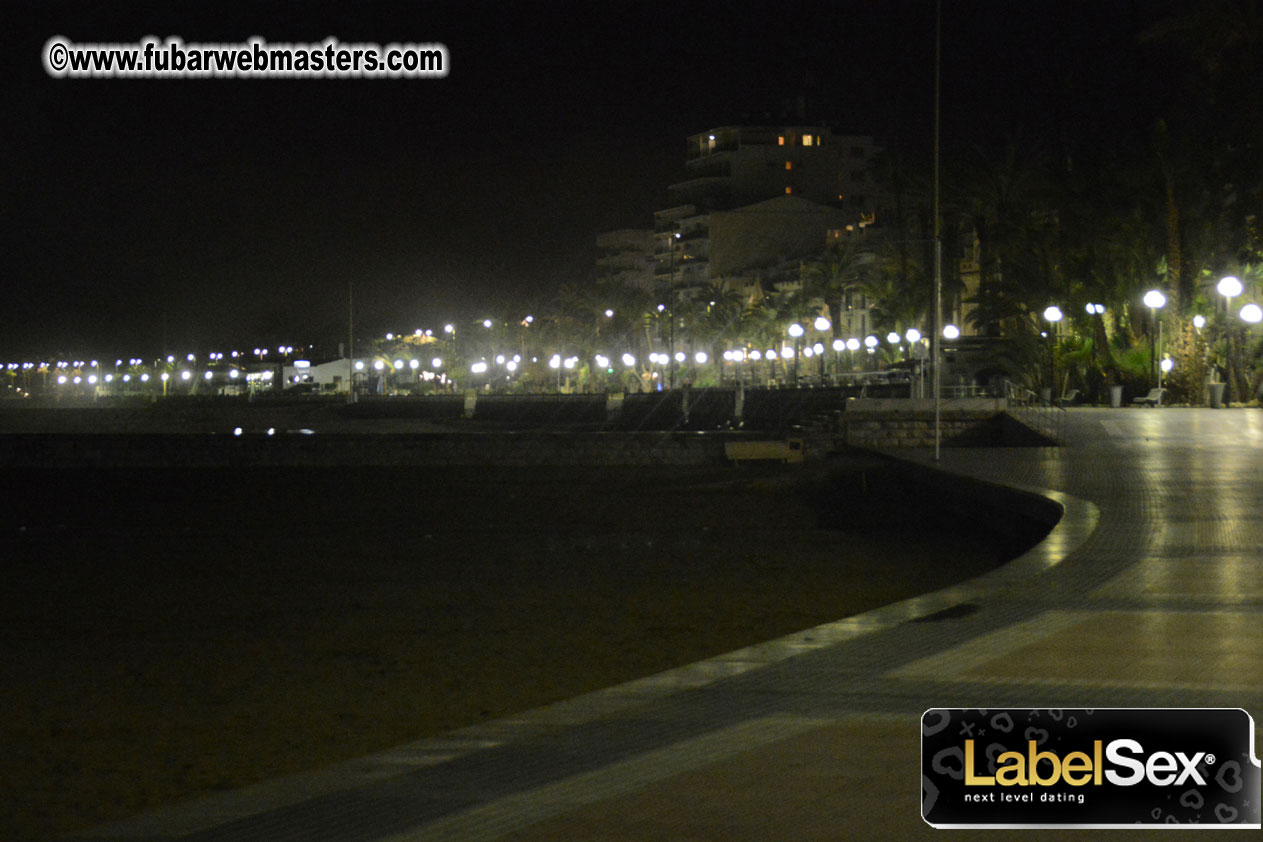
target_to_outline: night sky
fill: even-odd
[[[654,2],[68,3],[23,1],[6,22],[3,57],[3,303],[0,307],[0,360],[53,355],[151,355],[166,350],[202,352],[274,342],[329,344],[344,336],[347,281],[355,281],[359,333],[430,327],[522,306],[542,310],[559,283],[591,280],[597,232],[623,226],[647,227],[683,171],[684,137],[714,126],[779,121],[787,103],[805,96],[808,121],[826,122],[842,133],[870,134],[916,158],[928,159],[932,109],[934,3],[930,0],[835,0],[831,2]],[[1153,14],[1152,4],[1132,2],[971,2],[944,0],[944,146],[1000,143],[1007,135],[1112,134],[1144,94],[1133,35]],[[80,42],[134,42],[149,34],[192,42],[303,41],[441,42],[450,50],[450,76],[441,80],[194,80],[52,79],[43,72],[41,48],[55,34]]]

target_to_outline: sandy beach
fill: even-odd
[[[223,789],[318,766],[617,683],[839,618],[980,574],[1018,553],[1022,543],[956,517],[934,516],[937,503],[883,471],[835,465],[826,470],[701,468],[445,468],[9,471],[2,476],[9,500],[0,548],[6,560],[0,708],[5,711],[0,779],[7,802],[0,837],[43,840],[200,792]]]

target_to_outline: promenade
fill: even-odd
[[[1241,707],[1263,717],[1263,411],[1166,408],[1067,410],[1062,448],[943,449],[940,469],[1043,494],[1062,504],[1066,516],[1039,546],[997,571],[951,588],[634,682],[310,773],[173,806],[75,838],[95,840],[417,842],[431,840],[751,840],[929,839],[938,833],[920,821],[919,715],[929,707]],[[988,840],[1030,838],[1023,831],[990,831]],[[930,464],[932,455],[917,450],[899,456]],[[1204,833],[1173,831],[1162,838],[1206,838]]]

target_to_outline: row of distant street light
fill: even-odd
[[[182,361],[174,354],[150,363],[140,358],[116,359],[112,370],[97,360],[7,363],[0,367],[14,374],[35,372],[54,375],[55,384],[101,386],[122,383],[134,388],[156,382],[163,384],[174,381],[187,384],[197,379],[211,381],[219,377],[231,382],[246,378],[247,365],[293,356],[295,349],[293,345],[280,345],[275,348],[255,347],[250,351],[210,352],[201,361],[196,354],[185,354]],[[821,341],[799,347],[807,328],[796,322],[788,326],[787,336],[795,342],[777,349],[752,347],[727,349],[722,355],[723,362],[738,363],[810,358],[823,355],[827,348]],[[354,361],[354,371],[366,374],[369,368],[378,375],[414,372],[430,380],[444,369],[445,360],[440,355],[429,359],[429,370],[423,372],[421,359],[401,357]],[[876,352],[882,341],[874,334],[862,338],[835,338],[830,345],[835,352]],[[678,350],[673,355],[656,351],[647,354],[650,367],[689,363],[690,356]],[[911,328],[904,333],[890,332],[885,339],[891,346],[919,344],[923,337],[919,329]],[[548,360],[548,367],[561,373],[580,367],[580,357],[555,353]],[[494,363],[511,375],[523,365],[522,354],[495,354]],[[468,364],[471,375],[484,375],[491,369],[491,362],[484,357]],[[600,352],[592,360],[598,368],[613,370],[612,358]],[[629,370],[639,363],[635,355],[624,353],[615,357]],[[708,352],[697,350],[691,356],[691,361],[700,366],[711,362]],[[818,331],[827,331],[832,325],[823,315],[811,324]],[[956,327],[948,324],[942,332],[949,341],[961,335]],[[432,340],[437,338],[432,330],[417,329],[412,336]],[[447,323],[442,330],[448,340],[455,338],[456,326]],[[386,341],[403,340],[407,335],[386,332]],[[534,316],[527,315],[520,323],[525,327],[534,323]],[[255,375],[264,380],[272,380],[270,369]],[[480,322],[488,330],[496,325],[490,318]],[[614,310],[605,310],[606,318],[613,318]],[[199,372],[198,362],[203,362],[207,367]]]
[[[190,353],[184,357],[185,367],[172,355],[148,365],[142,358],[117,359],[112,372],[95,360],[7,363],[0,367],[12,374],[53,373],[58,385],[147,384],[156,379],[164,384],[174,379],[187,383],[197,378],[198,356]],[[877,335],[833,339],[828,347],[821,341],[805,342],[809,328],[796,321],[785,330],[789,340],[780,347],[757,348],[752,345],[725,350],[721,356],[724,363],[792,361],[797,374],[797,360],[823,356],[830,346],[835,353],[866,351],[873,355],[882,344]],[[224,373],[230,382],[245,377],[246,365],[294,355],[294,345],[280,345],[275,348],[255,347],[251,351],[213,352],[204,356],[208,367],[199,374],[207,382]],[[444,358],[434,355],[426,372],[420,359],[399,357],[354,361],[355,372],[366,373],[369,367],[379,375],[413,372],[431,380],[444,370]],[[485,375],[495,365],[511,375],[524,364],[522,354],[497,354],[468,362],[470,375]],[[697,350],[690,355],[672,348],[672,353],[653,351],[647,355],[648,366],[670,366],[692,362],[700,366],[712,362],[707,351]],[[1244,286],[1238,278],[1227,275],[1216,286],[1230,313],[1232,300],[1243,294]],[[902,334],[892,331],[885,338],[890,346],[918,347],[924,338],[919,329],[911,327]],[[1143,303],[1149,309],[1157,332],[1162,329],[1156,313],[1167,305],[1166,296],[1159,290],[1153,289],[1144,294]],[[580,368],[580,357],[555,352],[547,360],[548,367],[560,373]],[[1263,322],[1263,308],[1249,302],[1240,308],[1238,316],[1248,324]],[[1059,306],[1051,305],[1042,312],[1054,335],[1064,315]],[[613,358],[598,352],[591,361],[598,367],[613,372]],[[831,321],[823,315],[808,323],[820,334],[831,329]],[[636,367],[638,360],[632,353],[623,353],[616,357],[627,370]],[[1107,310],[1102,303],[1087,303],[1084,308],[1089,315],[1101,317]],[[417,329],[412,336],[428,342],[439,339],[433,330]],[[961,330],[950,324],[942,328],[943,339],[956,340]],[[449,322],[441,329],[444,339],[455,340],[457,327]],[[1154,340],[1151,362],[1156,373],[1161,338]],[[409,339],[406,334],[385,333],[386,341]],[[520,321],[521,327],[530,327],[536,320],[529,314]],[[488,331],[496,326],[493,319],[482,319],[481,326]],[[1205,316],[1196,315],[1193,322],[1199,329],[1206,324]],[[605,309],[604,316],[614,318],[614,309]],[[255,375],[270,380],[270,370]],[[1170,361],[1163,359],[1164,370],[1170,370]]]

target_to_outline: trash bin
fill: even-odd
[[[1042,387],[1040,391],[1040,399],[1043,405],[1051,405],[1052,399],[1052,389],[1049,387]]]
[[[1209,395],[1209,403],[1212,408],[1222,408],[1225,383],[1208,383]]]
[[[1120,385],[1112,385],[1110,388],[1110,404],[1112,408],[1121,408],[1122,400],[1123,387]]]

